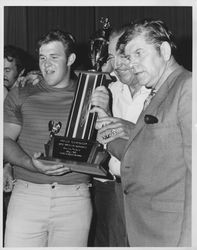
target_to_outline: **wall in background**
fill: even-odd
[[[99,27],[99,21],[100,17],[108,17],[112,27],[119,27],[135,19],[148,18],[155,18],[163,20],[176,37],[179,51],[177,61],[191,71],[192,67],[192,7],[186,6],[167,7],[157,6],[134,6],[107,6],[103,7],[83,6],[73,7],[59,6],[55,7],[39,6],[30,7],[20,6],[13,6],[5,7],[4,8],[4,44],[10,44],[15,45],[24,49],[34,56],[36,55],[35,49],[36,47],[36,42],[40,37],[42,35],[50,29],[59,28],[71,32],[76,37],[78,44],[78,54],[79,60],[84,66],[86,68],[88,64],[88,42],[91,36]]]

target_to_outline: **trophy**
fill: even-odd
[[[109,156],[108,152],[104,150],[103,145],[96,141],[96,133],[95,124],[97,117],[97,113],[89,113],[92,107],[91,102],[91,95],[95,88],[102,85],[106,86],[113,80],[109,74],[110,73],[101,72],[102,65],[104,64],[108,54],[108,41],[110,25],[108,18],[101,18],[100,22],[103,26],[90,41],[90,56],[93,69],[86,71],[76,71],[78,78],[77,86],[69,116],[64,136],[57,136],[61,128],[61,123],[57,121],[49,121],[49,140],[45,145],[45,156],[39,157],[44,161],[61,162],[70,168],[70,170],[75,172],[84,173],[111,179],[113,177],[106,168],[104,163]]]
[[[108,46],[109,40],[108,42],[110,30],[110,23],[108,19],[109,18],[105,18],[101,17],[100,22],[102,25],[102,29],[99,29],[94,36],[90,41],[90,56],[92,65],[94,70],[100,72],[101,70],[102,65],[106,62],[108,54]]]

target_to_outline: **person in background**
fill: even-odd
[[[21,48],[11,45],[7,45],[5,46],[4,47],[4,87],[3,85],[4,91],[4,99],[5,99],[8,93],[12,88],[17,87],[18,87],[21,81],[28,72],[33,69],[36,69],[37,66],[33,57]],[[5,223],[8,203],[10,198],[10,193],[12,189],[13,183],[12,172],[12,168],[9,162],[4,162],[4,166],[3,173],[5,177],[4,179],[3,177],[3,207],[4,205],[3,212],[3,232],[5,228]]]
[[[27,52],[20,48],[12,45],[7,45],[5,46],[4,47],[4,86],[8,91],[12,88],[19,85],[24,76],[30,71],[37,68],[37,66],[33,57],[28,54]]]
[[[95,222],[94,228],[95,234],[94,246],[100,247],[104,246],[109,247],[124,247],[128,246],[127,234],[125,225],[125,221],[122,190],[120,171],[120,162],[116,157],[112,156],[109,162],[109,169],[115,179],[107,181],[103,179],[94,178],[94,194]],[[151,91],[139,85],[131,69],[124,62],[125,60],[116,48],[118,40],[127,28],[126,24],[123,28],[112,30],[109,40],[108,53],[108,60],[101,70],[111,72],[111,75],[116,76],[116,81],[110,84],[109,88],[112,98],[112,114],[114,117],[118,117],[121,124],[121,128],[124,132],[124,136],[128,137],[130,133],[130,125],[132,121],[135,124],[143,108],[144,101],[150,92]],[[94,112],[98,111],[99,117],[103,115],[99,108],[95,107],[92,111]]]
[[[38,159],[49,136],[48,131],[48,123],[51,119],[55,121],[60,121],[62,125],[59,135],[63,135],[72,103],[76,82],[70,78],[71,67],[74,62],[76,57],[75,50],[75,41],[71,34],[58,30],[54,30],[49,32],[41,38],[38,44],[39,54],[39,64],[42,75],[42,79],[35,85],[26,85],[22,88],[13,88],[9,93],[5,101],[4,108],[4,159],[14,165],[15,182],[8,209],[5,237],[5,247],[42,247],[46,246],[50,247],[87,246],[87,242],[92,214],[92,208],[89,189],[90,185],[90,175],[71,172],[69,168],[61,163],[47,164]],[[97,100],[91,104],[97,105]]]
[[[98,119],[97,125],[100,129],[98,135],[98,140],[107,146],[108,150],[121,161],[121,177],[123,190],[126,224],[128,238],[130,247],[166,247],[191,246],[191,163],[192,119],[192,74],[177,63],[173,55],[175,47],[173,40],[172,34],[161,20],[140,20],[132,23],[118,41],[117,48],[122,54],[128,65],[132,70],[140,85],[151,89],[151,92],[145,101],[143,111],[135,124],[131,128],[129,139],[123,137],[120,131],[120,124],[117,118],[105,117]]]
[[[11,45],[7,45],[5,46],[4,47],[4,99],[5,99],[8,93],[12,88],[17,87],[18,87],[27,74],[29,72],[32,70],[37,68],[34,58],[21,48]],[[4,191],[9,193],[12,189],[12,182],[8,181],[4,181]],[[11,167],[9,163],[4,164],[4,174],[7,175],[7,171],[9,172],[11,171]],[[6,178],[3,179],[6,180]]]

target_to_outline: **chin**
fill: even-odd
[[[144,86],[149,87],[148,85],[149,84],[144,81],[138,81],[138,83],[140,86]]]
[[[55,82],[48,79],[45,79],[46,84],[50,86],[56,85],[53,83]]]
[[[10,89],[14,84],[15,83],[11,84],[4,84],[4,86],[8,89]]]
[[[52,87],[56,87],[57,84],[53,82],[47,82],[48,85]]]
[[[153,87],[154,86],[150,83],[146,83],[148,84],[144,84],[145,87],[149,89]]]

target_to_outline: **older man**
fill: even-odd
[[[94,196],[96,217],[95,226],[95,238],[94,245],[100,247],[104,246],[113,247],[124,247],[128,246],[127,234],[125,225],[125,221],[122,190],[120,171],[120,161],[112,155],[109,164],[110,171],[114,176],[115,181],[109,181],[98,179],[94,179]],[[108,57],[107,63],[103,66],[102,70],[110,72],[110,70],[117,80],[109,85],[112,96],[112,112],[113,116],[121,118],[121,129],[124,130],[124,136],[129,137],[131,122],[136,123],[137,120],[143,108],[143,104],[150,91],[144,87],[139,85],[130,67],[125,62],[125,60],[116,48],[118,40],[123,33],[127,26],[125,26],[118,30],[113,30],[109,38]],[[101,109],[94,108],[94,111],[98,111],[100,116]],[[97,96],[98,88],[95,92],[95,96]]]
[[[119,40],[118,48],[122,50],[128,64],[141,85],[152,89],[151,93],[145,102],[144,109],[135,125],[131,128],[129,140],[119,139],[116,138],[123,136],[118,119],[105,117],[99,120],[98,125],[111,123],[100,129],[99,136],[100,140],[104,143],[108,143],[108,149],[117,157],[121,160],[121,176],[124,195],[124,200],[127,232],[130,246],[139,247],[164,247],[191,246],[191,129],[192,107],[191,103],[192,99],[192,74],[177,63],[173,55],[174,45],[171,34],[162,21],[156,20],[143,20],[138,22],[134,22]]]

